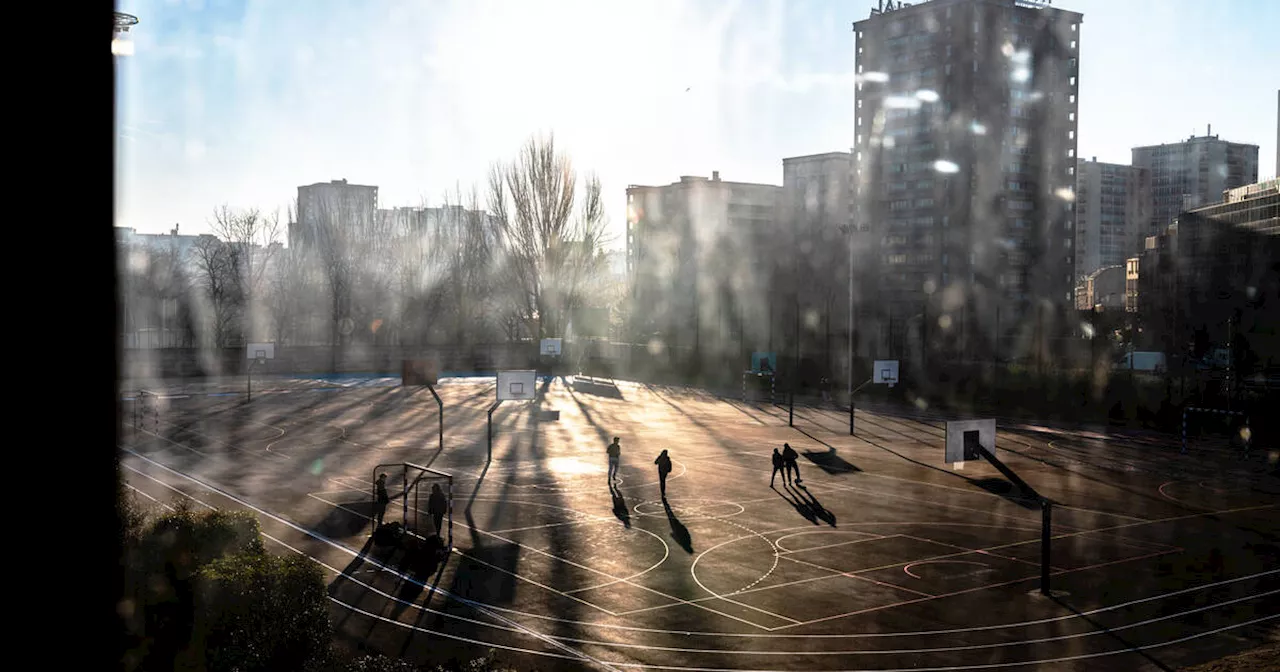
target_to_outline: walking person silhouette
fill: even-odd
[[[672,463],[668,453],[668,449],[664,449],[654,462],[658,466],[658,470],[660,481],[660,489],[662,498],[665,502],[666,482],[667,476],[672,470]]]
[[[784,469],[784,460],[776,446],[773,450],[772,459],[772,471],[770,484],[772,489],[774,486],[776,475]],[[784,482],[787,477],[788,476],[784,475]]]
[[[612,443],[608,445],[607,449],[608,459],[608,479],[610,483],[615,481],[619,469],[620,455],[620,438],[615,436]]]
[[[784,447],[782,454],[785,470],[785,478],[787,482],[792,481],[791,472],[794,471],[794,483],[798,484],[802,483],[800,476],[798,465],[798,454],[788,443],[784,443]]]

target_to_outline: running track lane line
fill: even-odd
[[[264,533],[270,539],[295,552],[308,558],[350,580],[398,602],[404,603],[415,608],[433,613],[440,613],[426,607],[414,604],[409,605],[398,598],[388,596],[381,591],[341,572],[310,556]],[[1248,596],[1175,614],[1127,625],[1117,629],[1136,627],[1154,622],[1218,607],[1236,603],[1257,597],[1264,597],[1280,591],[1272,591],[1267,593]],[[1151,648],[1156,648],[1212,634],[1237,627],[1242,627],[1255,623],[1276,618],[1280,616],[1270,616],[1241,624],[1237,624],[1209,632],[1201,633],[1177,640],[1154,645],[1150,645],[1131,650],[1135,651]],[[980,645],[961,647],[948,647],[942,650],[977,648],[991,648],[997,646],[1033,643],[1058,639],[1067,639],[1095,635],[1102,631],[1095,631],[1078,635],[1070,635],[1038,640],[1027,640],[1016,643],[998,643],[984,646]],[[388,619],[378,615],[370,614],[330,597],[332,601],[359,613],[403,627],[449,637],[446,633],[439,633]],[[1087,613],[1110,610],[1131,604],[1174,595],[1205,587],[1236,582],[1255,577],[1241,577],[1236,579],[1170,593],[1162,596],[1157,596],[1107,608],[1098,609]],[[132,467],[125,466],[129,469],[210,509],[216,508],[208,504]],[[571,638],[560,638],[569,641],[598,644],[609,644],[623,648],[647,648],[657,650],[669,650],[678,651],[683,649],[667,647],[660,647],[602,642],[587,642],[583,640]],[[490,645],[508,650],[525,652],[540,655],[561,658],[569,658],[558,654],[532,651],[523,649],[484,642],[477,642],[458,637],[452,638],[484,645]],[[1033,664],[1040,662],[1059,662],[1065,659],[1056,659],[1051,661],[1031,661],[1027,663],[1014,663],[978,666],[939,668],[912,668],[916,669],[935,669],[939,670],[962,669],[975,669],[975,667],[989,667],[1006,665]],[[859,653],[891,653],[891,651],[882,650],[861,652],[857,651],[841,652],[812,652],[813,655],[843,655]],[[513,629],[475,621],[464,617],[456,616],[456,618],[488,627],[517,632]],[[1073,657],[1066,660],[1129,652],[1129,650],[1118,650],[1114,651]],[[745,651],[739,653],[757,654],[779,653],[783,655],[795,655],[795,652],[755,652]],[[618,665],[629,667],[658,667],[639,664],[630,664],[622,663]],[[1072,616],[1065,616],[1056,618],[1042,620],[1049,621],[1063,620]],[[904,650],[903,653],[918,652],[923,652],[928,650]],[[706,653],[721,653],[721,650],[705,650]],[[667,668],[671,669],[708,669],[706,668]],[[988,627],[966,629],[971,630],[991,629]],[[1280,570],[1274,570],[1259,575],[1270,574]],[[878,633],[888,635],[909,633]],[[697,650],[689,650],[693,652],[700,652]]]
[[[819,651],[802,652],[770,650],[760,651],[731,651],[712,649],[698,649],[588,640],[568,637],[556,638],[575,643],[687,653],[762,655],[895,655],[995,648],[1087,637],[1105,633],[1099,629],[1090,632],[1010,642],[924,649]],[[310,559],[340,576],[386,598],[420,611],[447,616],[486,627],[522,634],[519,630],[486,623],[451,614],[444,614],[433,609],[392,596],[263,532],[267,538],[296,553]],[[365,616],[404,628],[447,637],[470,643],[537,655],[565,658],[570,657],[463,638],[411,625],[368,612],[331,597],[333,602]],[[1113,631],[1133,628],[1279,593],[1280,589],[1264,593],[1251,595],[1112,628]],[[216,508],[200,500],[131,467],[127,468],[210,509]],[[1129,648],[1094,655],[1110,655],[1132,652]],[[619,664],[632,667],[654,667],[641,664]],[[1009,663],[1005,665],[1033,664],[1037,661],[1030,663]],[[1215,633],[1200,633],[1197,637]],[[1153,646],[1164,646],[1170,643],[1165,643]]]
[[[136,457],[178,476],[185,478],[243,506],[338,550],[355,557],[360,554],[326,537],[257,507],[221,489],[148,458],[122,445],[121,449]],[[446,589],[433,588],[444,596],[471,607],[498,621],[519,629],[529,635],[573,655],[576,659],[588,662],[607,670],[617,670],[613,666],[589,655],[579,651],[490,610],[484,605],[453,594]],[[426,589],[426,585],[386,566],[374,559],[366,558],[366,562],[399,577],[403,580],[412,581]]]

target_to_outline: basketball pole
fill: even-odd
[[[439,419],[438,424],[439,450],[442,451],[444,446],[443,445],[443,404],[442,400],[434,388],[434,387],[429,381],[425,384],[433,396],[438,406],[439,413],[438,416]]]
[[[1051,519],[1052,503],[1046,498],[1041,498],[1042,516],[1041,564],[1041,594],[1050,596],[1050,558],[1051,536]]]
[[[497,400],[488,410],[488,461],[492,461],[492,415],[502,402],[502,400]]]

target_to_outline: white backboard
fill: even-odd
[[[950,464],[979,459],[980,456],[973,454],[966,455],[965,446],[965,436],[967,432],[977,432],[978,443],[992,455],[996,455],[996,419],[980,419],[978,420],[950,421],[946,422],[945,438],[945,462]]]
[[[248,343],[246,350],[247,359],[251,360],[255,360],[259,358],[270,359],[274,359],[274,343]]]
[[[533,370],[510,370],[497,372],[497,401],[508,401],[531,400],[535,399],[536,394],[537,372]]]
[[[550,355],[557,356],[561,355],[562,349],[562,339],[558,338],[545,338],[541,340],[540,353],[543,355]]]
[[[875,360],[873,367],[873,381],[877,384],[887,384],[892,385],[898,383],[899,365],[899,360]]]

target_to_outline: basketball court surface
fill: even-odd
[[[1263,446],[1247,458],[1206,444],[1181,454],[1179,439],[1137,441],[1093,433],[1000,425],[995,433],[999,459],[1053,506],[1049,595],[1040,592],[1041,506],[985,461],[946,462],[945,421],[964,419],[857,411],[857,436],[848,436],[848,412],[796,408],[794,427],[787,427],[787,408],[644,384],[540,378],[535,401],[501,403],[493,410],[491,459],[487,423],[497,384],[493,378],[441,379],[445,447],[438,446],[436,401],[427,390],[366,381],[281,380],[247,400],[232,387],[154,390],[143,403],[125,393],[124,474],[141,501],[160,508],[183,496],[205,506],[256,511],[273,552],[305,554],[326,567],[337,642],[422,662],[436,661],[443,650],[463,661],[491,650],[519,669],[708,670],[1159,670],[1209,661],[1280,637],[1280,488]],[[443,562],[406,567],[400,553],[370,544],[374,466],[404,461],[452,474],[452,549]],[[771,453],[787,441],[799,454],[800,484],[771,478]],[[662,501],[654,459],[665,448],[675,463]],[[608,483],[606,444],[621,438],[621,475]]]

